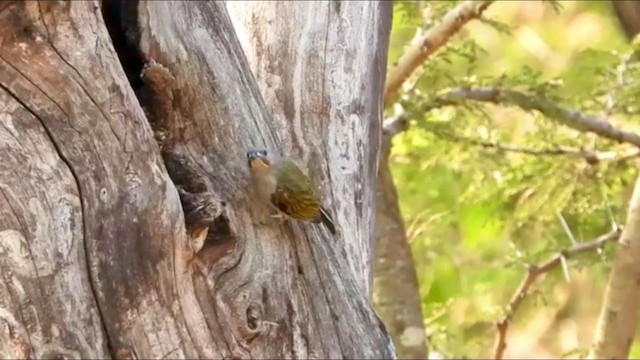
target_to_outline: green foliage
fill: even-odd
[[[433,347],[452,358],[491,356],[497,322],[524,273],[524,264],[542,261],[572,243],[560,224],[558,213],[565,219],[577,241],[587,241],[611,230],[611,219],[623,224],[627,203],[637,172],[631,161],[602,161],[593,165],[581,158],[564,155],[531,155],[477,144],[490,143],[537,150],[561,147],[621,152],[626,146],[571,129],[553,119],[558,106],[598,117],[609,116],[611,121],[633,131],[639,122],[640,65],[623,59],[634,50],[626,43],[607,7],[600,2],[546,1],[542,2],[496,2],[489,8],[487,19],[470,23],[428,62],[415,77],[413,88],[397,99],[413,120],[411,130],[394,138],[392,166],[420,280],[422,302]],[[600,254],[590,254],[569,261],[572,278],[578,278],[567,285],[560,269],[548,275],[519,311],[511,332],[527,338],[540,314],[551,313],[559,318],[549,323],[549,331],[561,331],[561,325],[573,320],[578,346],[565,345],[557,336],[540,338],[534,351],[539,356],[579,356],[590,344],[613,249],[608,247]],[[429,27],[457,2],[394,2],[394,20],[388,61],[396,62],[415,34],[425,28],[424,14],[429,8]],[[445,105],[436,101],[453,89],[463,87],[499,87],[542,97],[553,104],[545,115],[536,110],[524,111],[517,98],[497,104],[468,101]],[[560,319],[557,311],[566,306],[571,319]],[[631,354],[640,354],[636,343]]]

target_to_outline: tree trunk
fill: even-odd
[[[392,4],[385,2],[358,2],[324,1],[302,2],[262,1],[231,1],[227,6],[239,39],[273,120],[275,135],[285,153],[300,158],[314,171],[314,176],[331,192],[325,192],[323,197],[340,216],[336,220],[341,228],[349,227],[340,242],[345,249],[350,266],[368,299],[370,291],[374,228],[374,192],[381,127],[381,97],[386,69],[386,55],[392,15]],[[359,19],[360,26],[354,26],[353,19]],[[365,206],[347,204],[354,201]]]
[[[384,49],[374,46],[380,40],[389,36],[373,25],[369,28],[349,27],[349,19],[366,19],[381,4],[350,2],[339,3],[311,2],[231,1],[226,4],[235,29],[270,112],[279,128],[287,132],[281,136],[286,152],[301,153],[296,141],[295,125],[309,118],[317,125],[310,133],[299,134],[310,138],[338,133],[350,134],[355,121],[331,122],[332,118],[347,118],[353,111],[354,96],[346,96],[330,84],[350,89],[347,94],[355,94],[363,87],[368,94],[360,100],[366,108],[378,107],[380,90],[372,86],[371,80],[384,78]],[[349,263],[362,284],[367,284],[365,290],[367,297],[371,292],[370,262],[375,264],[376,284],[373,288],[376,308],[394,339],[399,358],[426,358],[425,334],[418,290],[417,279],[399,210],[396,192],[387,162],[388,154],[380,154],[381,164],[376,185],[384,191],[377,191],[377,205],[376,229],[369,227],[353,241],[347,242],[348,254],[355,255]],[[341,139],[326,149],[330,164],[342,162],[342,154],[350,152],[349,148],[358,148],[358,143],[372,137],[365,131],[373,131],[370,126],[356,125],[365,132]],[[353,187],[344,186],[344,171],[331,171],[331,182],[350,198],[358,197]],[[367,168],[364,187],[374,186],[375,169]],[[382,233],[384,240],[378,240],[374,258],[371,249],[370,237]],[[353,65],[353,53],[367,54],[360,59],[365,65]],[[384,9],[383,21],[391,21],[391,9]],[[334,131],[322,125],[328,122],[342,128]],[[354,223],[356,214],[347,214],[346,223]],[[325,70],[347,67],[343,74]],[[380,124],[380,117],[374,116],[369,120]],[[300,32],[295,30],[300,24],[307,24]],[[358,33],[345,34],[345,30]],[[391,147],[382,145],[383,151]]]
[[[640,32],[640,3],[633,0],[615,0],[610,2],[615,15],[623,31],[629,39],[631,39]]]
[[[404,359],[428,359],[428,347],[419,291],[419,285],[410,245],[407,239],[405,227],[399,204],[398,196],[392,175],[389,162],[389,154],[391,150],[391,134],[384,134],[383,137],[379,171],[377,179],[376,252],[374,266],[374,307],[386,325],[396,347],[398,357]]]
[[[292,85],[306,87],[309,94],[293,92],[292,86],[282,95],[297,115],[284,123],[270,118],[232,27],[223,2],[105,2],[105,13],[114,41],[113,45],[97,2],[3,2],[0,6],[0,263],[4,280],[0,289],[0,353],[3,357],[148,358],[394,358],[393,345],[371,308],[369,294],[374,175],[378,153],[381,92],[388,39],[390,6],[385,3],[330,3],[335,16],[304,26],[314,33],[321,26],[338,38],[335,20],[347,9],[364,9],[344,15],[359,14],[358,22],[343,26],[337,47],[359,44],[369,52],[327,51],[330,42],[308,44],[303,54],[323,57],[325,75]],[[335,240],[321,227],[293,222],[282,225],[260,222],[267,210],[257,205],[249,183],[245,151],[261,147],[291,155],[306,162],[338,224],[339,234]],[[299,77],[303,68],[298,65],[281,76]],[[203,198],[204,208],[188,203]],[[355,71],[364,74],[358,79],[349,78]],[[273,66],[288,58],[274,57]],[[282,35],[297,38],[294,31]]]
[[[591,359],[624,359],[628,358],[638,324],[638,318],[640,310],[640,263],[639,259],[640,255],[640,178],[638,178],[630,202],[625,226],[620,239],[616,255],[613,261],[612,268],[602,307],[599,321],[596,330],[594,344],[590,355]]]

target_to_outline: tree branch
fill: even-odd
[[[576,110],[561,106],[542,96],[496,87],[482,87],[478,88],[460,87],[452,90],[441,96],[436,97],[420,110],[429,111],[440,107],[458,105],[468,100],[498,104],[516,106],[526,111],[537,110],[545,116],[573,129],[583,132],[590,132],[615,141],[628,143],[640,147],[640,135],[614,127],[605,119],[582,113]]]
[[[623,229],[617,228],[612,231],[593,240],[588,242],[579,243],[559,252],[541,264],[527,265],[527,272],[510,301],[506,308],[505,314],[501,320],[497,322],[496,326],[497,330],[497,338],[494,359],[502,359],[507,346],[506,340],[508,328],[511,321],[516,312],[528,294],[531,287],[539,277],[551,271],[561,265],[562,261],[576,255],[599,250],[608,243],[617,241]]]
[[[592,165],[605,161],[609,161],[613,163],[623,162],[640,156],[640,150],[634,146],[622,152],[610,151],[599,151],[559,146],[551,148],[536,149],[516,146],[509,144],[503,144],[493,141],[487,141],[463,136],[444,131],[440,131],[433,129],[425,129],[435,135],[442,138],[454,141],[466,143],[472,145],[508,152],[514,152],[537,156],[567,156],[571,157],[582,158],[588,163]],[[383,142],[389,141],[397,134],[407,131],[410,127],[408,114],[403,111],[385,120],[383,127]],[[480,98],[489,99],[484,93],[480,92],[470,91]],[[441,101],[439,105],[445,104],[445,101]],[[428,109],[432,109],[440,106],[433,106]]]
[[[388,106],[396,95],[399,88],[414,71],[439,49],[468,22],[473,19],[479,18],[493,1],[465,1],[451,10],[445,15],[440,23],[423,34],[417,39],[412,44],[389,71],[386,79],[384,93],[384,104]]]
[[[508,152],[514,152],[537,156],[566,156],[584,159],[588,164],[594,165],[602,161],[621,162],[640,156],[640,150],[633,148],[625,152],[621,153],[613,151],[602,152],[598,151],[560,146],[551,148],[536,149],[516,146],[509,144],[503,144],[493,141],[487,141],[459,135],[448,132],[433,130],[432,133],[436,136],[450,140],[491,149]],[[400,127],[399,124],[393,124],[398,122],[395,118],[389,127],[395,130]]]
[[[407,114],[403,111],[390,118],[384,120],[383,125],[383,137],[390,139],[396,135],[409,129],[409,120]]]

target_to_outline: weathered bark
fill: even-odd
[[[379,49],[371,45],[376,43],[375,37],[387,38],[373,29],[364,30],[347,26],[349,19],[369,18],[363,11],[369,11],[379,5],[373,2],[364,6],[355,2],[344,2],[339,12],[328,3],[286,2],[273,3],[261,1],[234,1],[226,3],[236,31],[275,123],[284,131],[292,131],[288,124],[296,124],[306,119],[318,118],[316,130],[303,135],[310,137],[319,136],[324,137],[327,131],[321,125],[333,117],[342,116],[340,109],[354,100],[350,97],[338,96],[329,84],[337,83],[344,88],[358,89],[371,83],[372,73],[360,71],[371,66],[350,65],[352,53],[368,53],[362,61],[379,61]],[[377,192],[376,233],[383,234],[383,240],[378,240],[374,262],[377,276],[374,287],[374,302],[381,301],[376,308],[391,334],[397,334],[394,340],[399,358],[426,358],[425,334],[419,298],[417,279],[398,206],[397,198],[387,161],[381,164],[377,178],[377,188],[385,190]],[[371,258],[371,252],[362,252],[349,261],[353,270],[367,285],[371,280],[368,264]],[[325,63],[325,59],[345,62],[348,67],[347,80],[325,70],[345,66]],[[346,245],[362,249],[370,247],[371,227],[355,241]],[[343,151],[339,144],[328,148],[330,163],[339,161]],[[371,103],[367,107],[378,101],[379,90],[368,89],[373,93],[360,101]],[[356,146],[358,139],[353,136],[366,137],[372,135],[351,133],[347,129],[345,139]],[[332,184],[343,184],[342,172],[331,172]],[[327,104],[336,104],[328,108],[338,109],[325,118],[320,116]],[[284,147],[289,151],[300,152],[295,143],[284,141]],[[368,36],[345,34],[345,29],[364,32]],[[367,169],[368,188],[376,175]],[[306,24],[302,31],[296,32],[297,24]],[[323,54],[313,48],[322,43]],[[353,122],[343,122],[341,126],[352,127]],[[351,192],[352,188],[342,186],[344,191]],[[358,37],[361,41],[344,41]],[[367,295],[372,290],[367,286]],[[284,139],[290,138],[285,132]]]
[[[374,228],[374,188],[377,169],[376,164],[380,142],[381,96],[386,69],[386,55],[392,15],[392,4],[383,2],[353,2],[325,1],[303,2],[261,1],[234,1],[226,3],[239,39],[272,117],[275,134],[284,152],[301,159],[313,170],[313,176],[331,190],[322,196],[340,215],[336,220],[345,231],[339,243],[345,248],[348,260],[358,282],[364,285],[365,294],[369,297]],[[354,201],[363,205],[356,206],[347,204]],[[353,19],[358,19],[359,26],[354,26]]]
[[[198,294],[203,298],[213,297],[218,300],[209,309],[218,318],[209,320],[209,325],[229,329],[219,341],[229,344],[232,354],[264,358],[283,357],[393,357],[393,349],[370,306],[359,279],[349,269],[348,259],[354,259],[369,248],[347,247],[343,250],[337,246],[352,243],[368,232],[373,204],[371,188],[364,187],[377,159],[376,123],[366,120],[380,116],[380,95],[384,73],[372,77],[366,85],[350,93],[335,83],[328,85],[325,93],[344,98],[351,107],[345,109],[343,103],[309,103],[304,105],[326,119],[324,137],[312,134],[322,134],[317,119],[309,117],[285,126],[285,132],[268,115],[234,32],[223,3],[145,2],[140,9],[141,41],[143,53],[170,68],[175,80],[174,88],[179,98],[175,103],[174,118],[182,132],[172,151],[191,158],[211,179],[211,190],[228,203],[227,214],[231,231],[237,242],[235,250],[217,262],[207,278],[207,293]],[[245,152],[253,147],[261,147],[305,160],[313,177],[319,180],[326,179],[330,168],[342,173],[337,184],[319,181],[325,199],[334,194],[333,202],[326,205],[335,212],[341,236],[334,240],[320,227],[295,223],[284,227],[257,225],[253,219],[261,215],[250,190],[247,174]],[[364,53],[354,58],[370,69],[385,63],[387,37],[371,37],[367,45],[381,48],[382,56],[363,62]],[[340,138],[348,139],[347,127],[339,124],[347,119],[357,128],[360,122],[364,138],[356,137],[358,148],[352,150],[349,142],[334,144]],[[363,23],[384,34],[385,22],[379,21],[385,6],[375,6],[367,13],[368,17]],[[297,143],[298,154],[289,154],[283,143]],[[336,67],[334,76],[347,77],[349,69]],[[326,63],[335,66],[340,64],[333,54],[327,54]],[[371,29],[363,28],[342,40],[355,41],[355,36]],[[326,157],[338,157],[336,153],[343,155],[339,161],[325,165]],[[363,104],[359,100],[369,97],[379,100]],[[326,154],[323,150],[333,145],[338,148]],[[272,58],[273,65],[286,59]],[[325,31],[329,24],[317,23]],[[313,47],[319,55],[320,44]],[[344,189],[356,189],[354,194]],[[343,116],[332,115],[339,111]],[[295,32],[283,35],[294,36]]]
[[[344,56],[370,75],[353,89],[330,77],[321,90],[327,96],[301,106],[314,108],[326,129],[314,117],[301,118],[283,132],[267,113],[222,2],[143,2],[126,2],[123,19],[127,40],[137,42],[145,58],[159,62],[145,69],[146,96],[140,98],[150,117],[146,118],[117,59],[97,2],[4,2],[0,8],[0,179],[0,262],[4,281],[0,289],[0,354],[5,357],[72,357],[205,358],[238,357],[277,358],[394,358],[393,346],[372,309],[366,292],[370,249],[373,196],[371,176],[377,160],[378,119],[389,22],[384,20],[389,4],[331,5],[338,17],[345,8],[367,8],[340,45],[361,42],[379,56],[369,59],[369,53],[325,53],[328,74],[344,80],[354,71],[333,57]],[[336,243],[323,228],[312,225],[259,223],[266,210],[254,205],[244,154],[254,146],[287,153],[289,143],[294,144],[316,178],[320,180],[322,192],[339,224],[340,236]],[[187,231],[178,193],[172,183],[182,186],[195,198],[209,193],[214,209],[208,232]],[[359,130],[356,136],[346,134],[352,127]],[[124,64],[129,76],[137,72]],[[361,39],[369,31],[379,35]]]
[[[620,239],[620,245],[617,250],[605,295],[599,321],[596,330],[594,344],[590,355],[591,359],[624,359],[628,358],[638,324],[638,319],[640,308],[640,266],[640,207],[640,178],[638,178],[629,206],[626,223]]]
[[[3,284],[0,293],[2,332],[12,340],[0,343],[0,353],[6,357],[67,357],[102,358],[130,352],[135,348],[141,357],[194,356],[175,291],[174,248],[185,240],[178,197],[165,172],[150,130],[118,62],[95,2],[13,2],[6,5],[0,15],[0,165],[0,185],[2,192],[0,224]]]

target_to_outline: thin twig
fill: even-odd
[[[618,92],[624,87],[624,76],[628,68],[629,63],[631,59],[631,55],[627,55],[622,58],[620,63],[616,69],[616,80],[615,84],[611,89],[607,95],[607,99],[606,104],[603,115],[604,118],[607,119],[611,116],[616,105]]]
[[[458,105],[468,100],[516,106],[526,111],[537,110],[545,116],[573,129],[584,132],[592,132],[602,137],[611,139],[619,142],[628,143],[640,148],[640,135],[615,127],[605,119],[582,113],[576,110],[561,106],[543,96],[497,87],[482,87],[478,88],[460,87],[452,90],[434,99],[424,106],[421,110],[428,111],[440,107]]]
[[[440,23],[427,31],[417,39],[412,44],[403,54],[390,70],[386,78],[384,93],[384,102],[387,106],[396,95],[400,87],[415,70],[419,67],[434,53],[448,42],[450,38],[458,32],[468,22],[473,19],[479,18],[482,14],[494,1],[465,1],[447,12]]]
[[[602,117],[608,121],[610,116],[612,115],[617,102],[617,97],[619,92],[624,86],[624,76],[628,68],[629,63],[631,59],[631,55],[627,55],[622,58],[620,63],[616,69],[616,79],[615,83],[608,92],[605,106]],[[595,135],[592,140],[592,148],[595,149],[596,145],[597,138]]]
[[[614,229],[614,230],[589,242],[577,243],[566,249],[559,252],[541,264],[535,264],[527,266],[527,272],[507,306],[503,318],[497,322],[497,337],[494,359],[502,359],[507,346],[506,338],[509,325],[512,320],[514,315],[528,294],[531,287],[539,277],[551,271],[561,265],[563,258],[568,259],[579,254],[597,251],[608,243],[617,241],[622,231],[621,229]]]
[[[561,146],[550,148],[536,149],[523,147],[507,144],[503,144],[493,141],[486,141],[454,134],[449,132],[427,129],[435,135],[442,138],[450,140],[490,149],[507,152],[513,152],[536,156],[566,156],[580,158],[584,159],[589,164],[595,164],[604,161],[618,162],[640,156],[640,151],[634,148],[629,151],[621,153],[612,151],[600,152],[590,150],[573,148]],[[389,128],[397,129],[401,130],[394,134],[407,130],[405,128],[400,128],[399,123],[394,125],[395,119],[392,119],[389,124]],[[408,121],[405,117],[403,122],[408,123]]]

